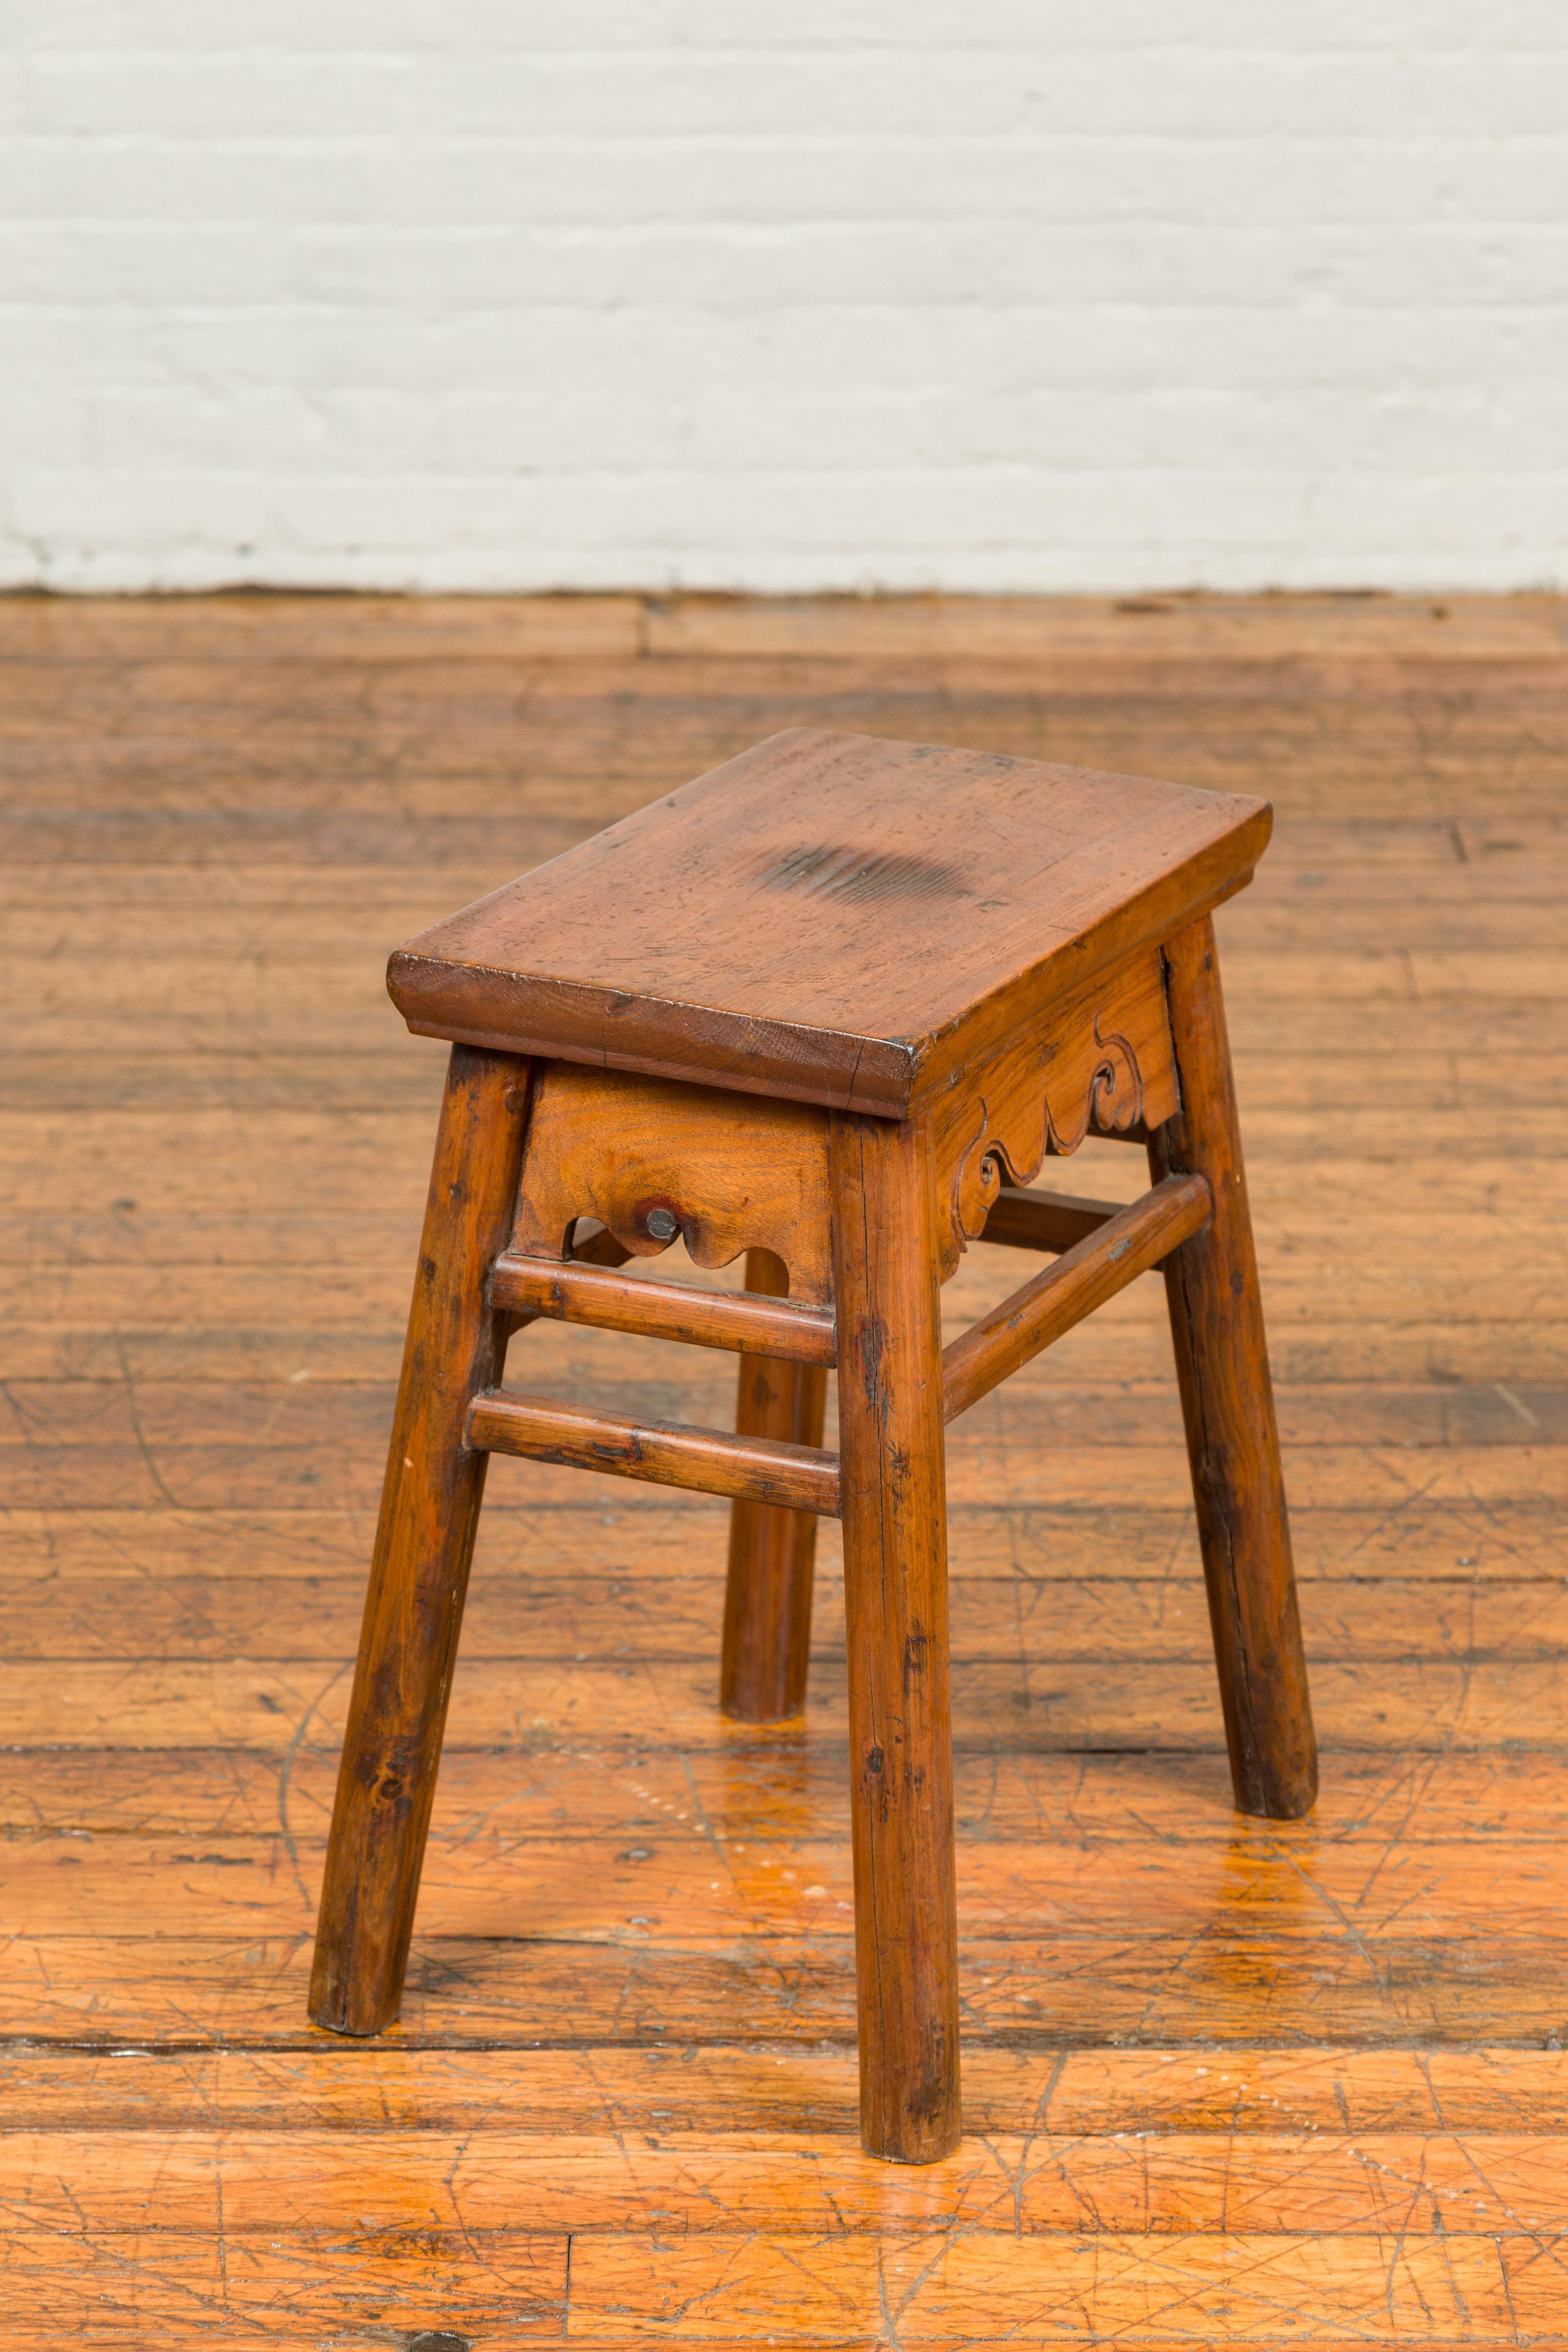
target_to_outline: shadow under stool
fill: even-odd
[[[486,1464],[492,1450],[729,1496],[732,1514],[720,1704],[748,1722],[795,1715],[805,1696],[816,1518],[843,1518],[862,2138],[874,2155],[921,2163],[951,2151],[961,2129],[943,1426],[1143,1271],[1164,1271],[1236,1801],[1244,1812],[1289,1819],[1311,1806],[1317,1767],[1211,910],[1248,881],[1272,824],[1265,802],[988,754],[802,729],[777,735],[419,936],[391,958],[389,989],[412,1030],[453,1040],[326,1869],[310,2009],[318,2025],[374,2034],[397,2017]],[[725,1349],[742,1356],[736,1433],[639,1421],[500,1387],[508,1337],[541,1317]],[[1130,1208],[1019,1189],[1091,1131],[1147,1147],[1152,1186]],[[1047,1254],[1052,1262],[943,1352],[938,1295],[969,1243]],[[680,1238],[700,1268],[746,1258],[746,1289],[723,1293],[625,1270]],[[822,1449],[826,1373],[837,1368],[840,1453]]]

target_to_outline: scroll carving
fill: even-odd
[[[716,1270],[752,1247],[772,1250],[790,1270],[790,1296],[820,1304],[831,1298],[826,1114],[805,1106],[553,1062],[540,1069],[531,1108],[512,1247],[523,1255],[563,1258],[578,1217],[599,1218],[634,1257],[658,1256],[681,1237],[695,1265]]]
[[[1089,995],[1063,1004],[964,1078],[938,1110],[937,1156],[942,1195],[942,1278],[952,1274],[969,1241],[978,1237],[1004,1181],[1024,1186],[1033,1180],[1046,1158],[1076,1152],[1089,1132],[1124,1133],[1139,1124],[1159,1125],[1176,1111],[1179,1098],[1159,955],[1146,954],[1101,981]]]
[[[1047,1153],[1066,1156],[1078,1150],[1091,1124],[1100,1133],[1124,1132],[1143,1119],[1143,1083],[1136,1049],[1130,1039],[1117,1031],[1102,1034],[1100,1013],[1094,1013],[1090,1033],[1100,1054],[1089,1076],[1088,1086],[1080,1098],[1053,1101],[1052,1073],[1047,1069],[1045,1085]]]

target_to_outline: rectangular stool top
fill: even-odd
[[[774,736],[416,936],[390,958],[387,986],[412,1030],[472,1044],[893,1117],[907,1116],[965,1065],[1136,948],[1166,938],[1247,882],[1270,835],[1271,811],[1266,801],[997,755],[799,728]]]

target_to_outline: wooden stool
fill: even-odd
[[[803,730],[778,735],[425,933],[391,958],[389,989],[413,1030],[453,1041],[322,1895],[310,2013],[334,2032],[374,2034],[397,2016],[486,1463],[491,1450],[731,1496],[732,1516],[720,1703],[749,1722],[795,1714],[805,1695],[816,1517],[843,1517],[862,2132],[873,2154],[919,2163],[952,2150],[960,2129],[943,1426],[1145,1269],[1164,1268],[1236,1801],[1242,1811],[1289,1819],[1312,1804],[1316,1765],[1266,1349],[1210,910],[1249,880],[1272,824],[1264,802],[989,755]],[[510,1332],[541,1316],[734,1350],[742,1356],[737,1434],[624,1418],[499,1386]],[[939,1286],[972,1241],[1056,1254],[1056,1261],[942,1352]],[[1153,1187],[1130,1208],[1016,1189],[1090,1131],[1147,1145]],[[618,1270],[680,1237],[701,1268],[746,1256],[746,1290],[727,1294]],[[821,1448],[826,1369],[838,1368],[840,1454]]]

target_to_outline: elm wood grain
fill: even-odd
[[[487,1390],[472,1402],[465,1442],[477,1450],[502,1452],[532,1460],[833,1516],[839,1514],[837,1457],[817,1447],[616,1415],[544,1398]]]
[[[988,1213],[978,1239],[989,1244],[1059,1254],[1070,1249],[1120,1213],[1124,1204],[1063,1193],[1037,1192],[1004,1185]]]
[[[868,2151],[900,2162],[931,2163],[949,2154],[960,2137],[958,2002],[945,1502],[934,1138],[929,1119],[894,1124],[838,1115],[832,1123],[833,1249],[839,1341],[838,1381],[862,2138]]]
[[[720,1675],[721,1713],[739,1722],[764,1723],[788,1720],[802,1712],[808,1675],[816,1534],[816,1516],[739,1498],[731,1506]],[[821,1448],[825,1423],[826,1375],[821,1365],[800,1361],[792,1349],[790,1359],[742,1363],[735,1415],[737,1435]],[[752,1251],[746,1260],[747,1292],[784,1303],[788,1269],[769,1251]],[[831,1318],[827,1336],[837,1349]]]
[[[508,1253],[496,1260],[489,1277],[491,1305],[520,1314],[802,1363],[832,1366],[835,1343],[832,1310],[753,1294],[750,1275],[746,1292],[726,1293],[620,1274],[603,1265],[521,1257]],[[621,1245],[607,1234],[596,1237],[599,1247],[614,1249],[622,1265]],[[749,1263],[765,1253],[751,1252]]]
[[[486,1466],[464,1437],[469,1400],[504,1370],[505,1335],[475,1276],[503,1246],[521,1166],[529,1069],[515,1058],[455,1046],[443,1097],[419,1259],[321,1902],[310,2000],[312,2021],[337,2032],[377,2032],[397,2016]]]
[[[389,962],[388,988],[415,1032],[901,1118],[982,1054],[1005,1044],[1036,1012],[1213,906],[1245,883],[1268,840],[1271,814],[1263,802],[984,754],[796,728],[775,736],[406,943]]]
[[[584,1213],[602,1221],[630,1256],[656,1256],[681,1237],[694,1264],[711,1270],[729,1265],[748,1249],[769,1249],[790,1269],[792,1292],[798,1301],[826,1304],[830,1295],[827,1253],[827,1143],[825,1118],[798,1106],[562,1063],[550,1066],[541,1078],[524,1166],[511,1248],[521,1255],[563,1258],[574,1219]]]
[[[948,1421],[958,1417],[1129,1283],[1163,1260],[1173,1249],[1208,1222],[1214,1207],[1206,1181],[1201,1177],[1168,1179],[1065,1252],[1056,1264],[1012,1294],[943,1352],[943,1412]]]
[[[1172,1024],[1182,1082],[1182,1112],[1152,1137],[1148,1162],[1157,1185],[1182,1172],[1201,1174],[1213,1194],[1213,1217],[1166,1260],[1164,1272],[1237,1802],[1240,1811],[1289,1820],[1310,1811],[1317,1791],[1318,1768],[1258,1280],[1213,924],[1206,917],[1169,940],[1164,950]]]

